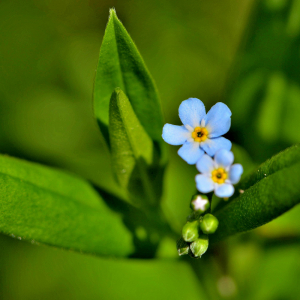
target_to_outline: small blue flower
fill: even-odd
[[[209,111],[206,115],[206,113],[204,104],[198,98],[190,98],[182,102],[179,107],[179,116],[183,124],[180,126],[169,124],[165,124],[163,128],[162,138],[168,143],[172,145],[183,145],[178,151],[179,156],[185,160],[189,164],[194,164],[202,157],[205,152],[210,156],[214,156],[217,151],[221,149],[225,149],[230,150],[232,145],[229,140],[220,136],[228,132],[231,124],[231,112],[227,105],[220,102],[215,104]]]
[[[201,174],[196,175],[196,184],[198,191],[204,193],[208,193],[214,191],[217,197],[226,198],[232,196],[234,192],[233,184],[238,183],[243,172],[243,168],[241,164],[236,164],[232,165],[234,160],[234,156],[232,152],[225,149],[221,149],[215,154],[214,161],[209,155],[203,155],[197,163],[196,166]]]

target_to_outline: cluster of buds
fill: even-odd
[[[209,213],[205,213],[210,209],[210,202],[206,195],[193,195],[191,202],[191,206],[193,213],[188,216],[186,224],[183,226],[181,238],[177,242],[177,249],[180,256],[188,254],[194,258],[199,258],[207,251],[209,243],[208,235],[213,234],[217,230],[219,222],[216,217]]]

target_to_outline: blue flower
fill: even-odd
[[[204,104],[198,98],[190,98],[182,102],[179,107],[179,116],[183,124],[180,126],[169,124],[165,124],[163,128],[162,138],[168,143],[172,145],[183,145],[178,151],[179,156],[183,158],[188,164],[194,164],[202,157],[205,152],[210,156],[214,156],[217,151],[221,149],[225,149],[230,150],[232,145],[230,141],[220,136],[228,132],[231,124],[231,112],[227,105],[220,102],[214,105],[206,115],[206,113]]]
[[[234,156],[232,152],[225,149],[221,149],[215,154],[214,161],[209,155],[203,155],[199,161],[197,161],[196,168],[203,174],[198,174],[195,179],[197,188],[200,192],[204,193],[208,193],[214,191],[217,197],[224,198],[232,196],[234,192],[233,184],[238,183],[243,172],[243,168],[241,164],[236,164],[232,165],[234,158]]]

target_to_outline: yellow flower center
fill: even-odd
[[[212,171],[212,180],[215,182],[219,184],[223,184],[227,178],[228,176],[226,171],[222,168],[219,168]]]
[[[205,141],[208,137],[208,132],[206,128],[204,127],[200,128],[202,127],[196,127],[194,130],[194,132],[192,132],[192,136],[196,142],[201,142]]]

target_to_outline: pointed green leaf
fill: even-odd
[[[222,208],[213,214],[219,219],[219,228],[212,237],[212,241],[218,241],[231,235],[250,230],[269,222],[282,214],[300,202],[300,147],[296,145],[276,155],[259,167],[260,168],[250,175],[237,186],[237,192],[238,196]]]
[[[117,17],[115,10],[111,8],[109,19],[101,47],[94,89],[94,106],[95,114],[101,130],[108,141],[109,105],[110,98],[114,89],[118,87],[122,89],[128,97],[134,110],[136,115],[148,134],[153,140],[159,142],[164,147],[162,143],[161,135],[163,124],[160,102],[155,85],[145,64],[133,41],[120,21]]]
[[[0,232],[29,241],[33,243],[37,242],[73,250],[100,255],[127,256],[133,252],[132,236],[123,224],[121,218],[107,207],[101,198],[87,182],[73,175],[60,171],[36,164],[5,156],[0,156]]]
[[[154,188],[153,187],[153,179],[159,177],[159,169],[152,166],[154,158],[153,145],[152,141],[140,123],[136,116],[126,95],[118,88],[113,92],[110,103],[109,116],[109,133],[111,148],[113,170],[119,184],[128,191],[135,204],[154,204],[157,202]],[[161,181],[157,184],[161,185]]]

